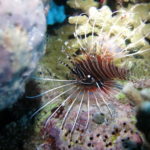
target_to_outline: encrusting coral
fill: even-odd
[[[71,52],[75,52],[81,48],[84,48],[86,44],[86,48],[91,46],[91,50],[94,46],[98,46],[97,41],[101,38],[105,37],[102,42],[107,42],[109,37],[111,39],[107,44],[109,48],[124,52],[121,54],[125,55],[130,53],[131,54],[137,52],[137,55],[133,56],[141,59],[133,59],[130,57],[122,56],[122,58],[125,57],[124,64],[131,68],[134,73],[133,78],[138,77],[144,77],[149,76],[149,66],[150,66],[148,61],[149,57],[149,52],[150,44],[149,46],[150,33],[149,29],[150,26],[148,22],[150,18],[149,11],[150,3],[141,4],[137,4],[128,8],[122,8],[116,11],[117,12],[112,12],[108,6],[104,6],[99,10],[93,7],[89,9],[88,17],[84,15],[69,17],[69,23],[76,25],[76,29],[74,33],[76,39],[71,40],[67,43],[72,43],[72,46],[69,46],[68,50],[71,54]],[[139,66],[144,69],[139,70]],[[143,57],[146,59],[143,61]]]

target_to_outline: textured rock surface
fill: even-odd
[[[46,15],[47,14],[49,9],[49,4],[50,0],[42,0],[42,1],[44,5]]]
[[[141,94],[146,100],[150,100],[150,88],[146,88],[142,90],[141,89]]]
[[[33,1],[27,0],[26,1],[20,0],[16,0],[10,5],[9,0],[0,0],[0,19],[1,17],[0,26],[0,96],[1,94],[0,101],[0,110],[13,104],[17,99],[24,91],[24,86],[25,82],[31,74],[35,68],[37,63],[44,52],[44,46],[46,26],[46,22],[44,8],[43,4],[41,0],[31,0]]]
[[[55,118],[55,119],[50,121],[49,126],[43,129],[42,135],[44,142],[39,146],[39,150],[48,150],[57,149],[64,150],[62,149],[69,150],[123,150],[127,148],[125,147],[128,147],[133,148],[131,147],[137,148],[139,143],[140,144],[142,143],[142,141],[139,134],[134,126],[135,122],[134,115],[134,108],[127,104],[122,104],[114,101],[112,105],[114,117],[112,121],[106,119],[108,114],[108,112],[104,111],[104,115],[105,121],[100,124],[95,122],[93,119],[95,113],[97,113],[97,109],[95,106],[91,106],[90,113],[93,117],[91,118],[89,122],[88,128],[85,132],[84,130],[87,122],[87,113],[86,108],[85,106],[85,111],[82,111],[80,116],[77,122],[77,125],[73,134],[72,136],[70,132],[78,109],[78,106],[74,108],[67,119],[68,121],[66,125],[62,130],[58,127],[60,123],[58,123],[63,117],[63,115],[58,116],[57,114]],[[132,145],[128,144],[132,143]],[[101,108],[104,109],[105,111],[105,108]]]

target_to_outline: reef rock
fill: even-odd
[[[10,6],[10,1],[6,0],[0,0],[0,19],[1,17],[0,26],[0,96],[0,110],[4,109],[12,104],[17,101],[18,97],[22,95],[24,91],[24,86],[27,79],[28,79],[35,68],[40,58],[44,52],[45,42],[46,21],[45,16],[45,12],[43,4],[41,0],[31,0],[33,1],[28,0],[22,1],[24,0],[15,0]]]

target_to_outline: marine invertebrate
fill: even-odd
[[[51,92],[58,91],[59,94],[57,94],[48,102],[33,113],[32,117],[36,115],[37,113],[50,104],[57,103],[51,111],[51,114],[44,123],[44,133],[43,135],[49,145],[50,150],[52,145],[52,140],[56,141],[61,139],[60,145],[56,144],[58,149],[105,149],[103,150],[112,149],[118,150],[122,149],[122,145],[124,138],[133,138],[135,143],[142,143],[140,136],[136,131],[134,127],[135,121],[131,121],[134,114],[133,108],[129,104],[125,105],[113,98],[115,92],[121,88],[120,84],[115,81],[121,80],[133,79],[132,76],[133,71],[127,58],[137,55],[143,55],[143,53],[149,50],[149,43],[144,39],[149,37],[149,32],[145,34],[146,20],[141,22],[141,20],[134,11],[140,6],[139,5],[126,11],[119,10],[119,11],[113,13],[109,8],[105,6],[98,10],[92,7],[89,11],[89,16],[83,15],[85,16],[71,17],[68,22],[76,24],[76,29],[74,35],[77,39],[73,39],[73,43],[68,52],[68,63],[63,65],[69,68],[70,73],[68,76],[69,80],[63,80],[48,78],[35,78],[42,80],[61,83],[60,85],[55,87],[38,95],[29,97],[33,98],[44,95]],[[56,136],[51,134],[52,123],[59,132]],[[118,126],[118,124],[123,128],[115,130],[114,124]],[[109,140],[112,126],[115,131]],[[138,37],[136,34],[137,30],[139,32]],[[142,4],[141,7],[148,7]],[[132,19],[136,17],[136,21]],[[136,47],[136,51],[134,51]],[[122,122],[122,118],[124,122]]]

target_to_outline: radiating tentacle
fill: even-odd
[[[145,52],[150,51],[150,49],[144,49],[146,50],[139,51],[131,54],[127,54],[123,56],[119,57],[122,58],[133,56],[139,54],[141,54]]]
[[[107,90],[107,93],[103,92],[103,94],[101,94],[103,96],[104,99],[106,98],[109,102],[112,99],[112,97],[114,97],[115,95],[118,94],[118,92],[117,89],[112,90],[112,88],[111,89],[105,89],[105,86],[102,89],[101,91],[103,91],[103,89]],[[105,101],[106,101],[106,100]],[[110,112],[110,111],[109,111]],[[111,113],[110,114],[111,114]]]
[[[79,117],[80,111],[83,103],[85,92],[84,90],[81,100],[77,114],[72,128],[71,131],[71,136],[74,131],[78,117]]]
[[[79,44],[81,48],[81,49],[85,50],[85,49],[80,41],[80,39],[79,39],[77,34],[78,33],[74,33],[75,38],[76,37]],[[78,18],[77,16],[77,20],[75,24],[75,32],[77,31],[77,27],[80,15],[81,16],[85,14],[86,13],[81,13],[79,16]]]
[[[115,81],[108,81],[106,82],[105,80],[105,82],[101,88],[101,92],[102,90],[103,94],[101,94],[106,96],[104,97],[111,98],[108,96],[116,94],[118,94],[114,92],[118,90],[117,89],[120,91],[117,87],[114,86],[116,85]],[[112,89],[116,90],[112,92]],[[104,92],[103,91],[104,89]]]
[[[105,92],[103,92],[104,91],[99,88],[100,91],[100,93],[98,93],[103,102],[105,104],[109,112],[112,119],[113,118],[113,114],[106,100],[105,99],[104,97],[107,97],[108,100],[110,97],[109,97],[109,94],[107,94]],[[109,92],[111,93],[110,91]],[[102,93],[104,93],[102,94]],[[104,87],[103,87],[104,88]],[[101,94],[100,93],[101,93]],[[113,93],[112,93],[113,94]]]
[[[88,96],[87,101],[87,108],[88,116],[87,121],[85,127],[86,130],[88,127],[90,116],[90,103],[89,94],[89,90],[87,93]]]
[[[92,28],[92,45],[91,49],[95,48],[92,46],[95,46],[94,41],[93,43],[94,39],[94,28],[96,24],[96,18],[94,18],[94,22]]]
[[[113,118],[113,114],[110,108],[103,95],[101,95],[101,97],[104,102],[110,113],[111,118]]]
[[[108,95],[113,95],[118,93],[118,91],[120,91],[121,86],[115,83],[116,82],[112,83],[113,85],[110,86],[110,83],[108,83],[106,82],[103,87],[103,89],[108,90],[107,91],[106,97],[107,95],[110,96]],[[117,92],[115,92],[116,90]],[[106,88],[107,88],[108,89],[106,89]]]
[[[66,93],[70,91],[77,86],[72,86],[72,87],[58,95],[51,100],[46,103],[46,104],[41,107],[36,111],[34,112],[30,118],[32,119],[35,115],[48,105],[53,102],[58,98]]]
[[[70,101],[70,99],[73,95],[74,94],[77,92],[79,88],[75,89],[77,90],[73,90],[75,91],[69,95],[60,105],[48,118],[45,124],[46,127],[47,125],[51,119],[57,112],[62,106],[65,106],[65,104],[69,99]]]
[[[111,117],[113,117],[113,115],[110,108],[109,108],[108,104],[102,95],[98,92],[99,95],[102,99],[104,103],[108,109],[110,113]],[[97,82],[96,84],[97,86],[100,91],[102,90],[100,88]]]
[[[144,26],[146,21],[142,22],[141,23],[137,28],[130,32],[130,34],[122,41],[125,41],[135,34],[137,32],[139,31],[137,30],[141,30]],[[124,32],[119,33],[118,36],[117,34],[113,40],[115,43],[116,40],[121,38],[121,34]],[[120,43],[119,47],[120,45],[120,48],[122,44],[123,44],[125,43]],[[124,51],[122,50],[120,53],[122,53]]]
[[[149,34],[150,36],[150,32],[148,33],[144,36],[135,42],[130,44],[124,49],[121,51],[125,51],[129,49],[129,48],[133,48],[131,47],[133,46],[141,41],[145,39],[145,36],[146,38]]]
[[[103,113],[101,110],[101,108],[97,98],[95,94],[93,93],[96,103],[97,106],[101,114],[102,113]]]
[[[48,93],[53,91],[67,86],[72,85],[78,82],[72,82],[74,83],[70,83],[56,87],[52,89],[46,91],[42,93],[35,96],[26,96],[26,98],[35,98],[40,97]]]
[[[44,77],[30,77],[36,80],[50,81],[54,81],[63,82],[75,82],[77,80],[65,80],[55,79]]]
[[[115,26],[118,22],[118,20],[119,22],[122,17],[123,17],[122,14],[126,15],[129,14],[130,14],[130,15],[134,13],[128,12],[121,12],[121,14],[115,21],[111,27],[107,35],[108,35],[109,38],[110,36],[114,25]],[[118,12],[119,12],[119,11],[118,10]]]
[[[100,29],[99,35],[103,35],[102,34],[104,30],[104,26],[102,26],[101,31]],[[116,11],[115,11],[111,14],[114,15],[116,13],[120,12],[122,11],[118,10]],[[105,21],[104,20],[103,24],[106,25],[108,20],[106,18]]]
[[[81,91],[80,89],[78,93],[69,107],[66,113],[62,122],[61,127],[63,129],[65,122],[70,112],[73,107],[73,106],[77,100],[78,97]]]
[[[87,32],[88,30],[88,25],[90,21],[90,17],[89,17],[86,23],[86,28],[84,36],[85,37],[85,41],[88,45],[87,36],[86,30]]]

